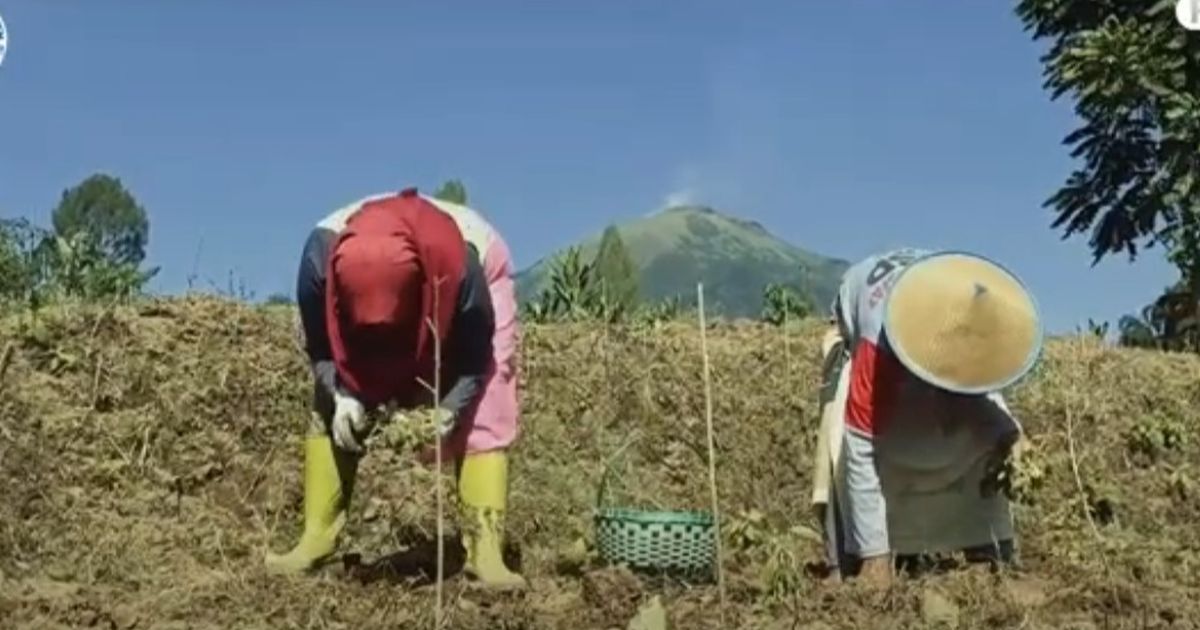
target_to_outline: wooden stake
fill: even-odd
[[[716,478],[715,455],[710,365],[707,340],[703,286],[700,282],[697,287],[698,303],[698,312],[703,360],[703,375],[705,398],[709,475],[711,495],[711,507],[714,518],[717,577],[720,606],[721,627],[726,627],[726,597],[723,570],[721,526]]]

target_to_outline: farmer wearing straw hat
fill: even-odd
[[[828,560],[836,577],[855,572],[873,582],[888,582],[897,558],[958,551],[992,560],[1011,561],[1015,536],[1008,500],[997,490],[999,468],[1013,452],[1022,432],[999,392],[1025,375],[1041,353],[1042,334],[1037,306],[1020,281],[999,265],[969,253],[900,249],[867,258],[848,269],[833,307],[835,325],[823,342],[826,376],[822,394],[822,413],[812,501],[825,530]]]
[[[305,446],[304,531],[297,545],[285,555],[268,554],[267,566],[276,572],[295,573],[311,569],[334,552],[338,536],[345,523],[363,444],[381,410],[409,409],[435,402],[428,388],[435,382],[435,332],[440,338],[443,389],[435,406],[443,446],[457,463],[468,574],[488,586],[522,586],[525,580],[507,568],[501,557],[503,519],[507,501],[507,449],[517,436],[518,410],[515,356],[518,332],[512,263],[504,240],[480,215],[468,208],[421,195],[412,189],[365,198],[329,215],[312,230],[302,254],[297,289],[304,338],[315,381],[313,411]]]

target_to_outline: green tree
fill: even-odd
[[[290,305],[294,304],[294,300],[289,294],[279,292],[281,293],[273,293],[265,298],[265,304],[270,305]]]
[[[25,219],[0,221],[0,301],[20,304],[35,308],[46,302],[64,298],[101,299],[125,299],[138,295],[158,270],[142,271],[136,264],[113,262],[103,249],[97,236],[85,230],[74,231],[70,236],[61,236],[37,226]]]
[[[465,186],[461,180],[454,179],[446,182],[432,195],[436,198],[455,204],[466,206],[468,202],[467,192]]]
[[[0,296],[7,298],[20,294],[25,274],[25,268],[23,258],[15,237],[8,225],[9,221],[5,220],[0,226]]]
[[[1121,318],[1118,325],[1120,345],[1139,347],[1151,347],[1173,351],[1195,351],[1200,349],[1200,326],[1195,316],[1190,289],[1182,283],[1167,288],[1155,301],[1143,308],[1139,316],[1128,315]]]
[[[113,263],[120,265],[138,265],[144,260],[149,236],[149,223],[144,209],[118,178],[103,174],[95,174],[63,192],[60,202],[53,212],[52,220],[55,233],[61,238],[72,240],[81,232],[89,234],[99,251]]]
[[[778,284],[770,284],[764,287],[762,320],[776,326],[780,326],[786,323],[800,320],[808,316],[812,311],[811,306],[801,293],[794,288]]]
[[[35,256],[38,246],[48,235],[24,218],[0,220],[0,302],[29,302],[42,274]]]
[[[1190,292],[1191,310],[1200,309],[1200,150],[1200,44],[1200,38],[1177,24],[1174,13],[1175,0],[1018,0],[1016,13],[1035,40],[1048,40],[1050,47],[1043,57],[1045,85],[1055,99],[1070,94],[1081,124],[1063,140],[1080,164],[1045,204],[1057,215],[1052,227],[1064,229],[1063,238],[1089,231],[1094,264],[1109,254],[1126,252],[1132,261],[1141,245],[1163,244]]]
[[[1143,317],[1138,317],[1131,315],[1121,317],[1118,324],[1119,338],[1119,344],[1128,347],[1153,348],[1158,347],[1158,337],[1150,322]]]
[[[609,226],[603,233],[593,265],[596,279],[606,302],[625,312],[632,312],[640,302],[638,275],[638,271],[616,226]]]

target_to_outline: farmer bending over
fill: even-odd
[[[441,342],[443,391],[437,406],[438,427],[449,458],[457,460],[467,574],[490,586],[522,586],[525,580],[507,568],[501,557],[503,520],[507,499],[507,449],[518,434],[515,352],[518,329],[510,253],[498,233],[474,210],[423,196],[412,189],[367,198],[330,214],[311,232],[302,254],[297,289],[303,334],[315,381],[313,411],[305,448],[304,531],[299,543],[286,555],[268,555],[267,566],[280,573],[305,572],[334,553],[337,536],[343,528],[364,440],[374,426],[377,409],[410,409],[434,404],[426,385],[434,384],[435,346],[433,323]]]
[[[858,571],[863,578],[881,584],[891,579],[895,558],[959,551],[993,560],[1011,561],[1015,535],[1007,498],[997,490],[996,474],[1023,432],[998,392],[1024,376],[1039,357],[1042,335],[1036,304],[1020,282],[1000,266],[974,255],[902,249],[867,258],[847,270],[833,308],[836,325],[823,344],[826,379],[822,393],[823,413],[816,463],[813,503],[824,526],[829,564],[837,577]]]

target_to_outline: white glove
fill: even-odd
[[[353,452],[361,452],[362,448],[356,437],[356,433],[364,433],[369,427],[369,422],[364,406],[357,399],[342,391],[334,391],[335,409],[332,421],[332,434],[335,444],[342,450]]]
[[[447,437],[454,429],[456,425],[456,415],[445,409],[440,407],[435,407],[433,411],[435,425],[437,428],[439,436],[443,438]]]

